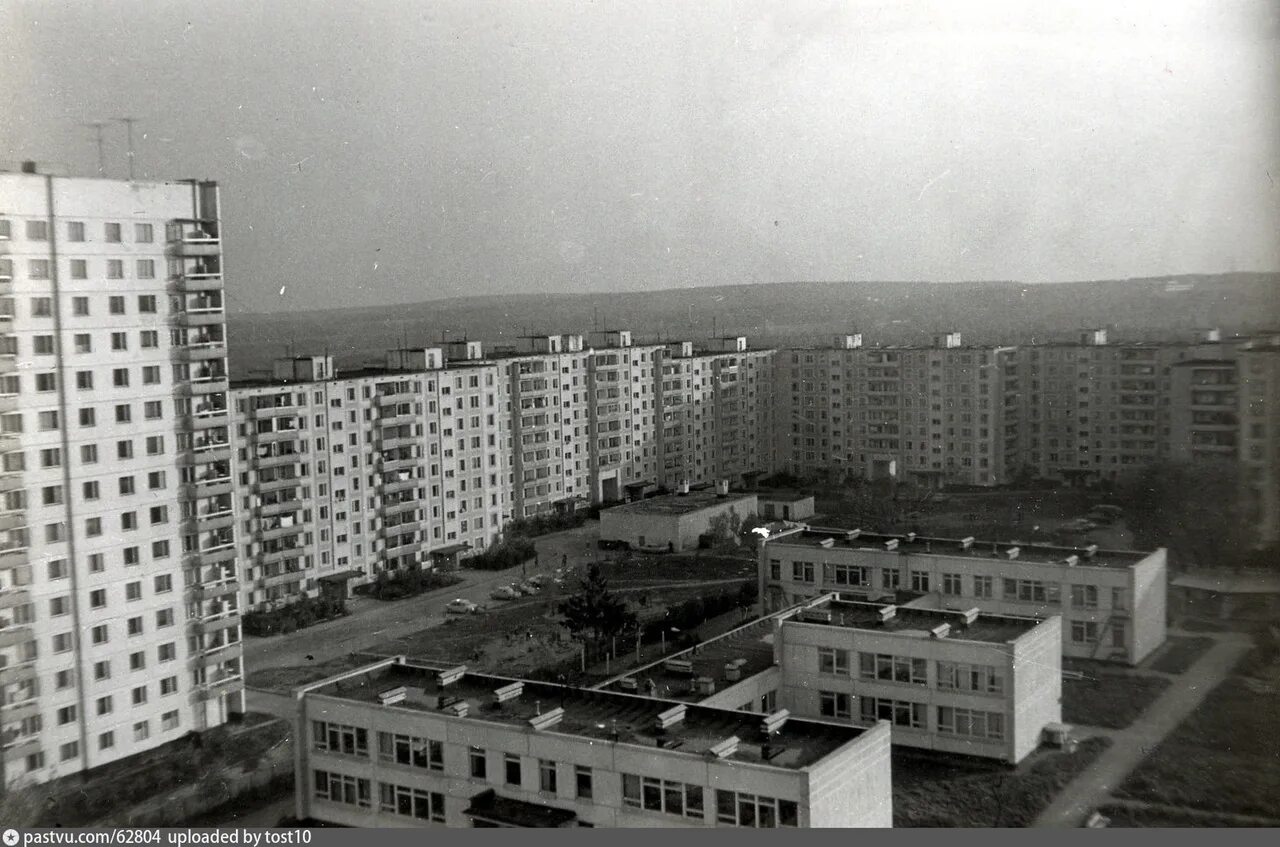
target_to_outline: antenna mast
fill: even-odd
[[[98,159],[98,172],[99,176],[105,176],[104,133],[105,122],[98,121],[83,124],[95,131],[97,155]]]

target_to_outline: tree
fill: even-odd
[[[1161,462],[1137,470],[1120,478],[1111,496],[1125,511],[1126,525],[1134,534],[1140,548],[1168,547],[1172,564],[1180,568],[1228,568],[1240,566],[1247,553],[1253,534],[1240,508],[1241,481],[1235,465],[1224,461]]]
[[[576,639],[598,644],[635,626],[635,614],[627,609],[626,604],[609,590],[607,580],[603,577],[598,563],[591,563],[585,576],[580,579],[577,592],[561,603],[559,609],[564,618],[564,625]]]

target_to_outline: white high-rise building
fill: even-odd
[[[0,535],[0,721],[4,782],[38,782],[92,768],[222,723],[243,707],[237,575],[233,540],[219,188],[209,181],[145,182],[51,176],[25,164],[20,173],[0,173]]]

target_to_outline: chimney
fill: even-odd
[[[906,541],[909,543],[913,543],[916,538],[916,532],[909,532],[906,536]]]

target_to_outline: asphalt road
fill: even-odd
[[[481,604],[496,604],[489,596],[494,588],[539,573],[550,573],[561,566],[576,568],[597,556],[598,523],[593,521],[582,527],[535,539],[538,557],[525,568],[515,568],[502,572],[462,571],[463,582],[449,588],[390,603],[358,597],[348,601],[349,615],[285,635],[245,638],[244,660],[247,671],[266,668],[295,666],[325,661],[359,651],[379,642],[417,632],[442,622],[446,616],[444,607],[455,598],[463,598]]]

